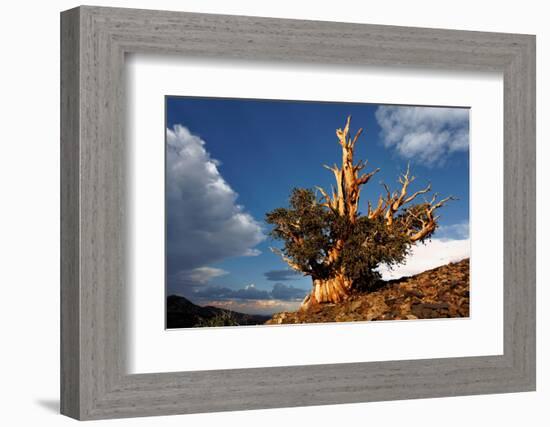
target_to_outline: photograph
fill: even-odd
[[[469,204],[469,108],[458,106],[430,106],[288,100],[188,97],[165,96],[166,137],[165,141],[166,329],[183,328],[451,318],[469,318],[470,271]]]

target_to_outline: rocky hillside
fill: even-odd
[[[266,324],[316,323],[360,321],[369,320],[398,320],[457,317],[469,317],[469,258],[459,262],[446,265],[409,277],[380,283],[377,289],[369,293],[356,293],[343,303],[321,305],[306,311],[276,313]]]
[[[252,325],[263,324],[269,319],[269,316],[255,315],[247,314],[210,306],[198,306],[182,296],[172,295],[167,298],[167,329],[178,328],[203,327],[226,326]]]

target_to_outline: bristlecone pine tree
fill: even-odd
[[[408,190],[415,177],[410,175],[409,167],[398,179],[401,189],[393,192],[384,184],[385,194],[380,196],[375,208],[369,201],[367,215],[361,215],[358,208],[361,189],[380,169],[367,173],[361,173],[367,162],[361,161],[354,164],[354,147],[363,129],[359,129],[352,139],[349,134],[351,117],[348,117],[344,129],[337,129],[336,134],[342,150],[342,166],[326,166],[334,175],[336,182],[330,196],[324,189],[316,187],[320,194],[319,199],[313,190],[296,188],[292,191],[289,208],[277,208],[266,215],[266,221],[273,226],[269,235],[284,242],[282,250],[274,249],[292,269],[312,278],[313,290],[302,302],[301,309],[305,310],[315,305],[325,303],[337,303],[344,300],[356,289],[368,290],[380,277],[376,269],[382,264],[393,266],[403,262],[413,244],[423,242],[431,236],[436,229],[438,217],[433,213],[454,197],[437,200],[437,192],[432,198],[421,203],[412,203],[417,197],[431,192],[431,185],[409,195]]]

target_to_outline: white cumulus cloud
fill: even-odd
[[[447,225],[442,225],[437,228],[436,234],[438,239],[444,240],[465,239],[469,237],[469,221],[464,221],[455,224]]]
[[[218,277],[223,276],[229,273],[223,269],[205,266],[203,267],[199,267],[188,270],[183,270],[177,273],[177,278],[180,282],[198,284],[204,284],[208,283],[212,279]]]
[[[237,194],[223,178],[218,170],[219,162],[211,157],[205,148],[205,141],[193,134],[185,126],[177,125],[167,130],[166,179],[167,239],[167,248],[168,274],[185,279],[200,283],[222,274],[223,270],[207,267],[206,265],[234,256],[254,256],[260,254],[255,246],[265,238],[261,225],[237,203]]]
[[[391,106],[379,106],[375,114],[377,121],[381,128],[381,137],[385,146],[394,148],[398,155],[408,160],[412,160],[428,166],[442,165],[448,156],[454,152],[465,151],[469,150],[469,109],[461,108]]]
[[[396,267],[392,270],[385,266],[380,266],[377,270],[381,273],[384,280],[397,279],[403,277],[410,276],[453,262],[457,262],[470,256],[470,239],[450,240],[434,239],[423,244],[419,244],[412,247],[411,252],[407,257],[405,263]]]

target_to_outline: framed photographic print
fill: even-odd
[[[79,420],[296,406],[535,390],[535,36],[94,7],[84,6],[61,13],[62,60],[61,139],[62,180],[61,412]]]
[[[210,98],[166,97],[166,236],[167,328],[231,326],[431,318],[469,317],[469,109],[461,108]],[[351,114],[373,132],[367,147],[360,146],[361,127],[354,135]],[[356,157],[367,152],[392,172],[386,173],[377,167],[365,172],[369,163]],[[330,192],[312,181],[328,182],[322,174],[323,157],[332,166],[324,165],[333,181]],[[381,180],[379,188],[369,191],[367,184],[383,177],[398,184],[395,190]],[[457,196],[440,197],[432,192],[430,180]],[[425,175],[423,185],[417,186],[410,162]],[[373,202],[361,200],[361,194],[368,196],[378,191]],[[449,219],[444,223],[438,212],[444,207]],[[402,169],[396,180],[388,175]]]

